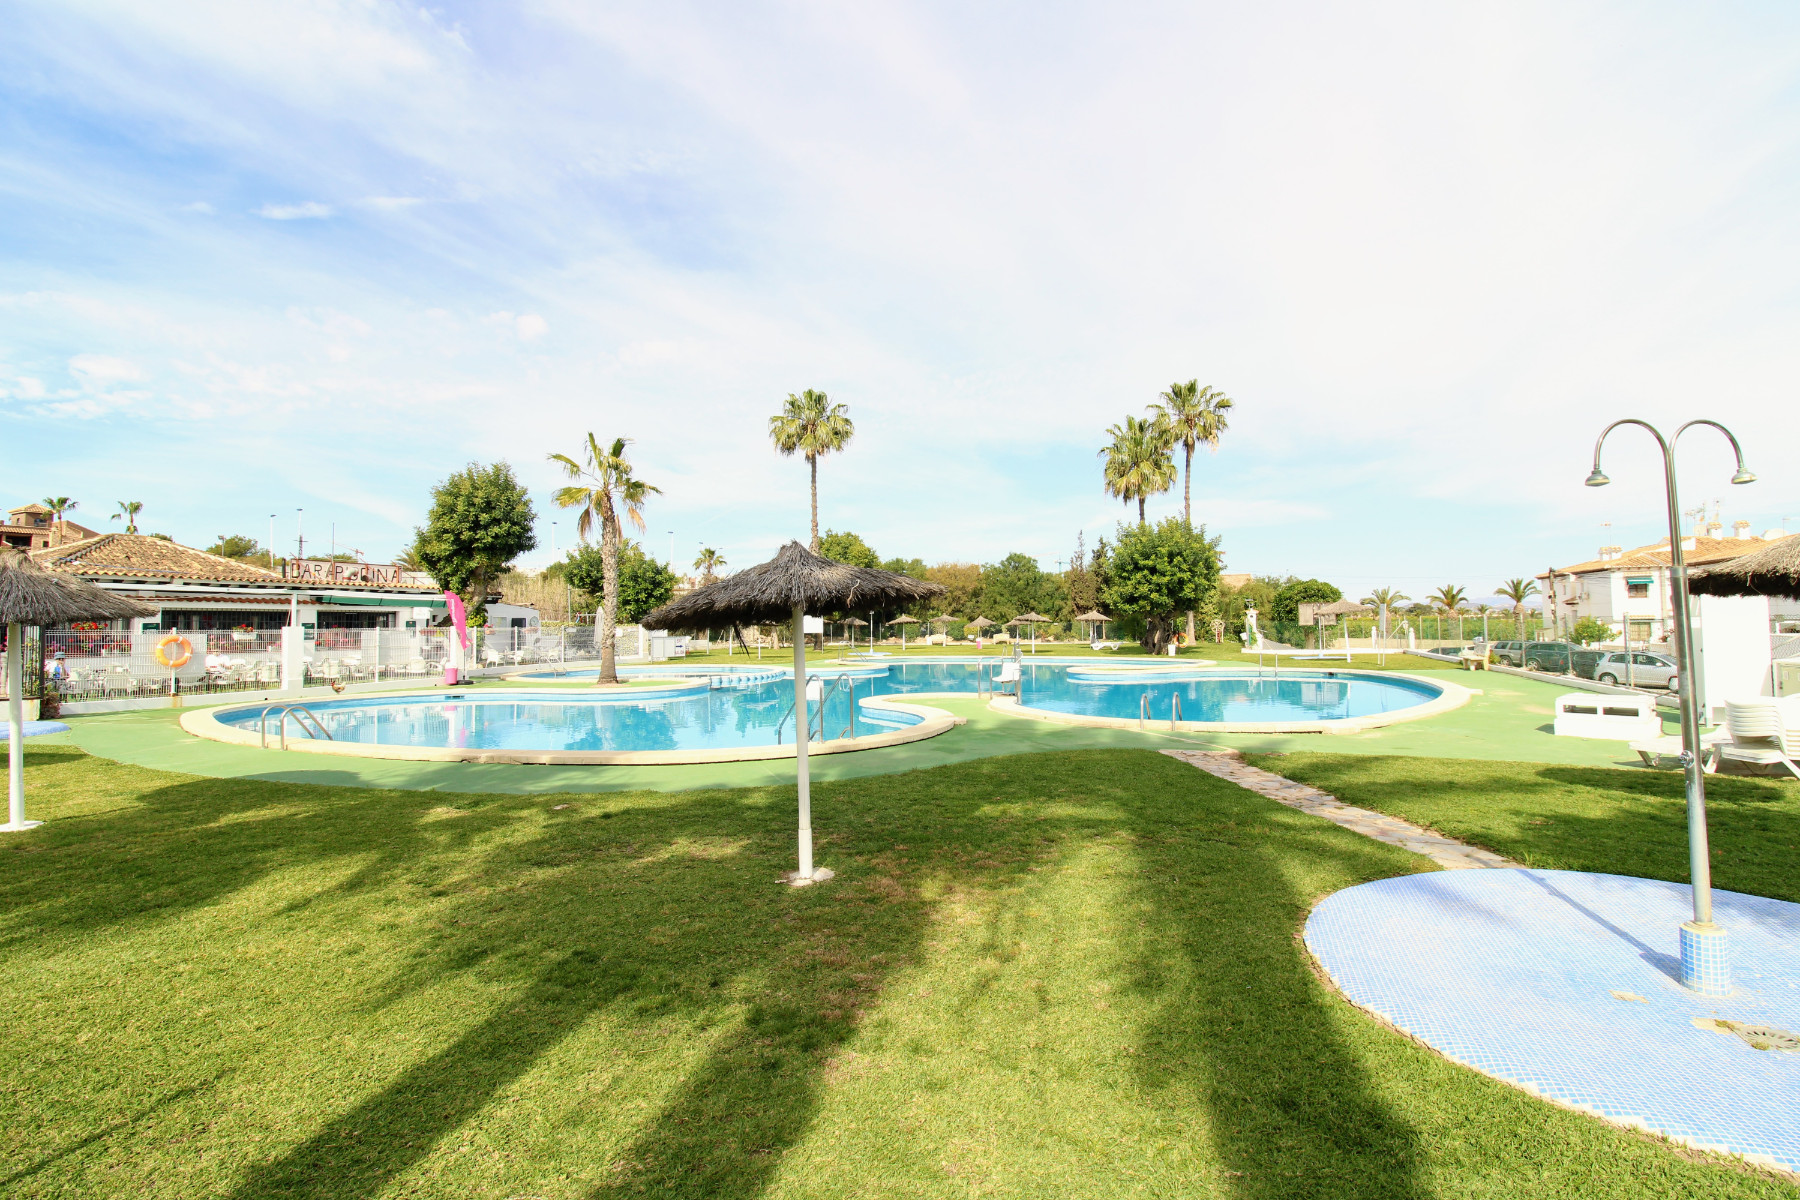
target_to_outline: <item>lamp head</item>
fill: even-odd
[[[1733,485],[1740,485],[1755,482],[1758,477],[1740,464],[1736,472],[1730,481]]]
[[[1584,482],[1587,487],[1597,487],[1604,486],[1610,483],[1610,479],[1602,472],[1597,462]]]

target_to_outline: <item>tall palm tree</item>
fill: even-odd
[[[132,501],[118,501],[117,506],[119,511],[112,515],[111,520],[118,521],[122,519],[125,523],[125,532],[129,534],[137,533],[136,519],[144,506],[142,502]]]
[[[1172,445],[1166,432],[1152,419],[1127,416],[1123,423],[1110,426],[1106,432],[1113,440],[1098,453],[1104,460],[1103,479],[1106,492],[1128,503],[1137,501],[1140,526],[1146,523],[1146,501],[1149,496],[1166,492],[1174,483],[1175,469],[1172,459]]]
[[[1226,412],[1233,407],[1233,400],[1209,386],[1202,388],[1195,379],[1184,384],[1177,382],[1160,395],[1161,402],[1151,406],[1157,424],[1162,427],[1173,445],[1180,445],[1184,451],[1184,520],[1191,525],[1191,473],[1195,449],[1202,444],[1216,452],[1220,435],[1227,429]]]
[[[1444,585],[1427,597],[1427,601],[1438,609],[1442,616],[1457,615],[1465,602],[1467,595],[1466,589],[1452,585]],[[1440,623],[1438,637],[1442,638],[1442,627]]]
[[[45,497],[41,503],[48,510],[52,520],[52,529],[56,536],[56,544],[61,544],[66,538],[67,513],[79,507],[78,502],[68,497]]]
[[[1512,603],[1515,620],[1516,635],[1518,640],[1524,641],[1524,618],[1526,601],[1538,593],[1539,589],[1535,582],[1522,577],[1506,580],[1496,591],[1496,594]]]
[[[848,417],[846,405],[830,403],[827,394],[808,388],[801,395],[789,394],[780,413],[769,419],[769,431],[776,448],[785,456],[803,453],[809,465],[811,480],[811,551],[819,553],[818,486],[817,462],[820,456],[844,449],[854,436],[854,425]]]
[[[562,508],[580,507],[576,533],[586,543],[597,519],[600,525],[604,597],[596,637],[601,646],[600,683],[617,683],[614,639],[618,593],[618,556],[621,542],[620,507],[640,532],[646,528],[641,508],[650,493],[660,494],[660,489],[635,478],[624,451],[631,440],[619,437],[604,449],[590,431],[585,445],[585,463],[558,453],[548,457],[562,466],[568,478],[577,481],[554,492],[553,500]]]
[[[1373,590],[1369,595],[1358,602],[1362,604],[1377,607],[1381,610],[1382,636],[1384,642],[1388,636],[1388,613],[1401,603],[1412,599],[1396,589],[1383,587]]]
[[[713,583],[717,569],[728,564],[718,550],[711,548],[703,548],[692,565],[702,571],[702,585]]]

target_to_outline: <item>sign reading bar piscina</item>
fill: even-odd
[[[402,584],[402,568],[392,564],[374,564],[317,560],[301,560],[289,559],[286,563],[284,577],[289,580],[319,583],[355,583],[397,586]]]

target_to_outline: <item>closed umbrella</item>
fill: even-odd
[[[77,621],[95,621],[151,615],[152,609],[126,598],[106,591],[71,576],[47,573],[22,555],[0,554],[0,621],[7,629],[6,663],[9,703],[8,819],[0,831],[19,831],[41,823],[25,820],[23,784],[23,627],[62,625]]]
[[[646,627],[689,633],[722,623],[773,623],[791,619],[794,632],[796,741],[796,771],[798,790],[798,870],[787,877],[790,884],[801,886],[831,878],[831,870],[814,867],[808,767],[809,716],[807,710],[803,623],[806,610],[840,611],[857,608],[896,609],[942,593],[944,587],[896,573],[838,563],[810,552],[797,542],[789,542],[773,559],[681,596],[642,618]]]

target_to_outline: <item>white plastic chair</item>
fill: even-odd
[[[1780,764],[1800,779],[1800,763],[1796,763],[1795,756],[1800,753],[1800,730],[1792,729],[1789,722],[1796,716],[1795,706],[1771,698],[1747,701],[1728,701],[1726,705],[1730,741],[1719,745],[1715,762],[1723,759],[1768,765]]]

